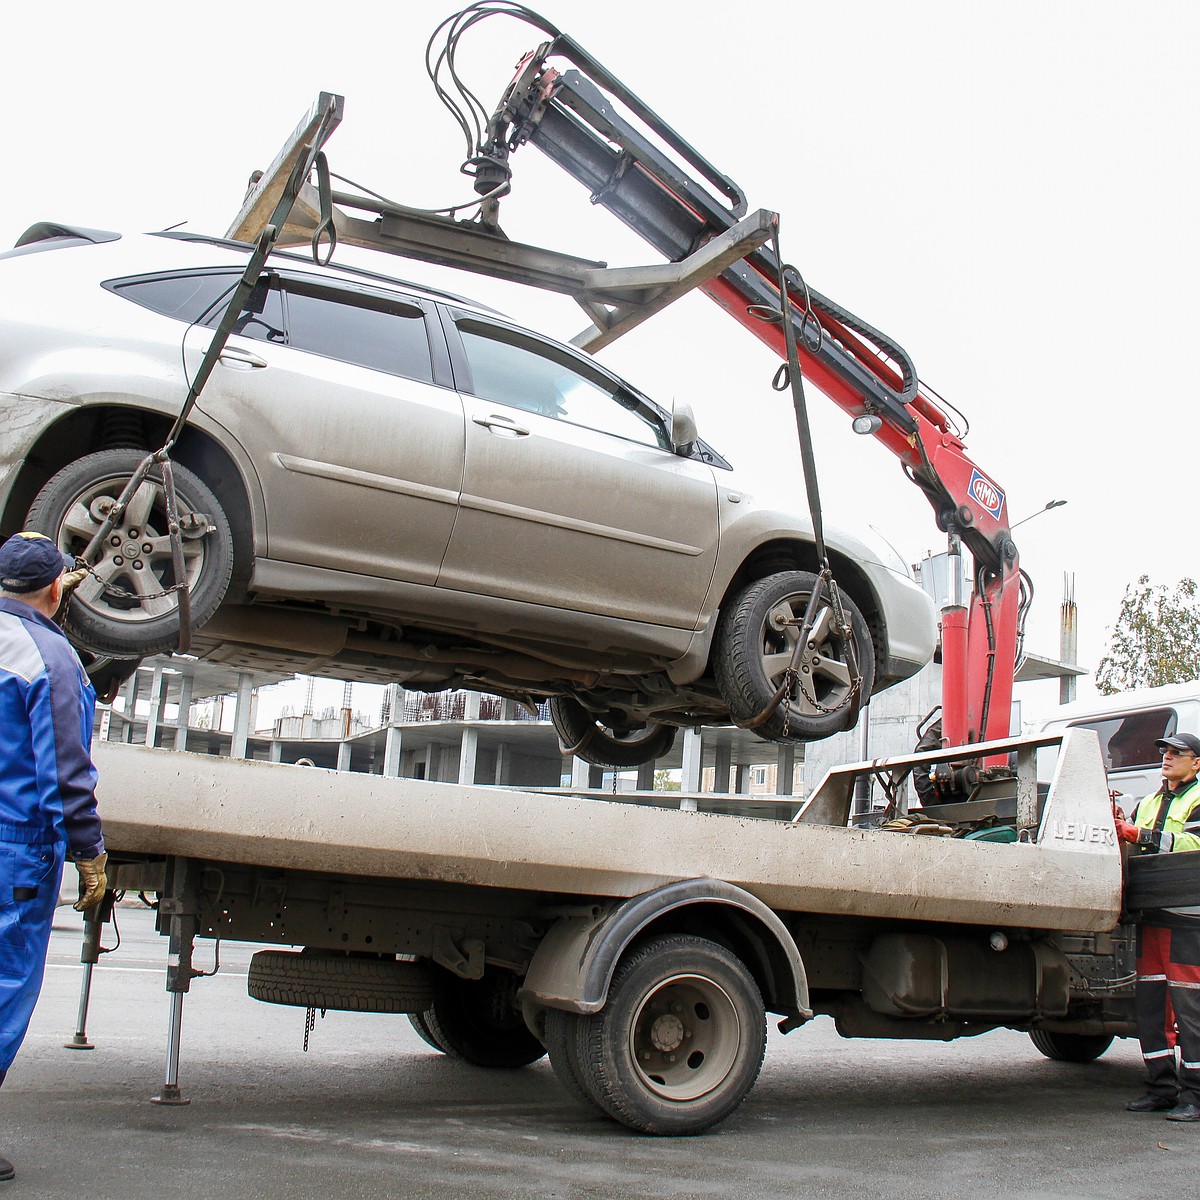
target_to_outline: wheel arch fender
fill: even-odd
[[[794,939],[778,915],[751,893],[725,881],[705,877],[678,881],[612,904],[598,903],[584,911],[560,918],[539,943],[519,995],[528,1021],[536,1009],[557,1008],[581,1014],[595,1013],[605,1006],[611,979],[624,953],[638,940],[659,933],[692,932],[720,943],[737,955],[755,978],[769,1010],[785,1014],[790,1028],[812,1017],[806,972]]]

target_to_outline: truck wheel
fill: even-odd
[[[1056,1061],[1083,1063],[1094,1061],[1106,1051],[1114,1040],[1111,1035],[1091,1035],[1054,1032],[1037,1029],[1029,1031],[1030,1038],[1036,1048],[1045,1056]]]
[[[446,1048],[437,1041],[429,1027],[426,1017],[426,1013],[408,1013],[408,1019],[413,1029],[424,1042],[440,1053],[447,1053]]]
[[[161,594],[176,582],[167,528],[165,492],[160,475],[153,471],[130,501],[122,520],[103,545],[93,572],[72,594],[63,626],[73,642],[98,655],[131,659],[171,650],[179,643],[179,605],[174,593]],[[138,449],[112,449],[88,455],[64,467],[46,483],[34,500],[27,518],[27,527],[52,537],[63,552],[74,555],[82,553],[145,455]],[[211,490],[191,471],[176,463],[173,467],[181,522],[184,526],[183,549],[193,628],[199,628],[212,616],[229,586],[233,564],[233,544],[229,521]],[[205,532],[189,530],[186,522],[194,514],[203,515]]]
[[[543,1057],[547,1050],[526,1026],[515,995],[520,981],[510,971],[487,971],[479,981],[451,979],[440,995],[422,1016],[432,1044],[446,1053],[476,1066],[488,1068],[516,1068],[525,1066]]]
[[[817,577],[808,572],[790,571],[766,576],[743,587],[722,610],[715,637],[712,658],[717,685],[735,723],[752,721],[764,710],[783,681]],[[871,698],[875,663],[873,641],[858,607],[843,592],[840,597],[851,627],[854,654],[862,681],[857,693],[853,687],[849,641],[834,628],[832,607],[826,606],[818,614],[809,648],[800,660],[798,677],[773,714],[756,732],[770,740],[816,741],[854,726],[860,705]]]
[[[247,979],[247,990],[250,997],[269,1003],[347,1011],[386,1013],[412,1013],[427,1010],[439,993],[438,974],[426,964],[383,959],[355,958],[343,954],[281,951],[259,951],[252,956]]]
[[[717,943],[689,935],[670,935],[650,939],[626,955],[612,978],[606,1005],[599,1013],[578,1019],[580,1085],[612,1117],[635,1130],[677,1137],[700,1133],[728,1116],[752,1089],[761,1068],[766,1040],[764,1004],[754,978],[740,960]]]
[[[573,1100],[582,1106],[606,1112],[583,1084],[585,1074],[580,1053],[580,1026],[584,1019],[578,1014],[556,1009],[546,1009],[544,1016],[544,1034],[551,1065],[558,1081]]]
[[[572,752],[585,761],[596,765],[623,768],[638,766],[657,759],[669,752],[674,743],[676,731],[673,727],[655,723],[621,727],[609,726],[598,720],[574,698],[560,696],[550,698],[551,718],[563,746],[568,748],[579,747]]]

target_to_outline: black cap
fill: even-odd
[[[1190,733],[1181,733],[1157,740],[1154,745],[1161,751],[1169,748],[1190,753],[1200,757],[1200,737]]]
[[[14,535],[0,546],[0,589],[18,595],[35,592],[47,587],[65,572],[74,568],[74,561],[61,553],[52,541],[43,534],[25,531]]]

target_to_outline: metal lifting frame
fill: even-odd
[[[572,341],[584,351],[596,352],[694,287],[704,292],[785,360],[789,333],[796,340],[803,374],[893,453],[933,508],[938,526],[947,534],[952,565],[960,564],[964,544],[975,560],[975,588],[953,594],[942,615],[943,741],[951,746],[1008,736],[1018,633],[1021,584],[1017,552],[1010,535],[1005,494],[969,457],[948,416],[922,391],[912,361],[902,348],[831,300],[808,288],[789,267],[787,297],[780,290],[781,264],[768,242],[777,229],[778,215],[761,209],[749,215],[744,194],[573,40],[561,33],[524,58],[490,121],[481,156],[503,176],[512,151],[532,143],[589,190],[593,202],[609,210],[669,260],[649,266],[621,268],[507,240],[497,222],[498,200],[508,187],[495,188],[495,173],[476,181],[484,199],[481,221],[463,221],[375,199],[305,185],[276,244],[313,243],[315,251],[322,232],[332,230],[338,241],[573,296],[593,322]],[[287,181],[288,146],[264,175],[226,236],[253,242]],[[757,316],[770,308],[790,314],[791,331]],[[548,62],[556,56],[575,65],[562,73]],[[641,124],[625,119],[612,97]]]

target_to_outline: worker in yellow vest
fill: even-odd
[[[1135,999],[1138,1034],[1148,1078],[1146,1094],[1127,1103],[1127,1111],[1142,1113],[1161,1112],[1172,1121],[1200,1122],[1200,909],[1161,909],[1143,914],[1138,924]],[[1165,737],[1154,744],[1163,753],[1161,788],[1138,803],[1129,822],[1118,813],[1116,823],[1118,837],[1139,853],[1200,852],[1200,738],[1188,732]]]

